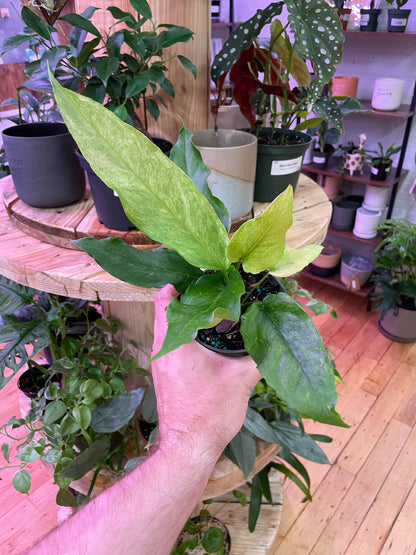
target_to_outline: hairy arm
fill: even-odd
[[[250,392],[260,377],[254,363],[249,357],[237,358],[221,357],[194,342],[183,346],[152,363],[152,372],[158,405],[159,427],[158,447],[140,466],[96,498],[48,536],[30,551],[31,555],[65,554],[112,555],[116,553],[141,555],[156,554],[169,554],[183,526],[200,499],[216,462],[225,447],[243,425]],[[156,295],[154,353],[160,349],[166,330],[165,310],[176,291],[168,285]]]

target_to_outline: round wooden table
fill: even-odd
[[[0,273],[17,282],[47,292],[91,301],[100,300],[105,314],[117,317],[123,322],[127,336],[135,340],[139,350],[137,357],[140,365],[147,368],[153,337],[153,300],[156,289],[145,289],[123,282],[103,271],[99,265],[83,251],[63,247],[46,241],[55,241],[56,233],[52,236],[44,232],[44,221],[53,222],[64,245],[68,246],[68,237],[85,237],[86,222],[97,221],[94,205],[89,202],[87,213],[81,219],[77,207],[49,209],[39,209],[28,207],[17,196],[14,190],[12,178],[8,176],[0,180],[0,188],[3,198],[0,208]],[[287,234],[288,246],[298,247],[313,243],[321,243],[325,237],[331,216],[331,204],[323,190],[311,178],[301,175],[294,197],[293,224]],[[255,203],[253,215],[259,215],[268,205]],[[105,230],[108,236],[118,235],[124,237],[129,234]]]

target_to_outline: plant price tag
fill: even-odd
[[[285,175],[293,173],[300,170],[302,165],[302,156],[289,160],[276,160],[272,161],[270,175]]]

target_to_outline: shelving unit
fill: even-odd
[[[369,118],[369,121],[376,119],[391,125],[405,125],[404,129],[396,143],[402,146],[397,164],[392,170],[386,181],[378,181],[371,179],[370,168],[364,167],[363,175],[357,174],[350,175],[341,169],[341,161],[335,157],[331,157],[329,166],[324,169],[316,168],[311,164],[303,165],[302,172],[314,179],[320,176],[335,176],[340,178],[348,189],[348,183],[355,184],[370,185],[378,187],[391,188],[390,202],[388,208],[387,217],[391,216],[392,211],[397,192],[408,171],[403,169],[403,164],[407,148],[416,106],[416,81],[411,72],[401,78],[409,78],[410,74],[412,79],[409,89],[413,91],[410,102],[402,104],[399,109],[391,112],[378,111],[371,108],[371,101],[367,99],[360,101],[364,109],[373,110],[368,114],[360,114],[360,118]],[[344,47],[344,60],[351,56],[350,69],[354,68],[354,75],[360,76],[360,69],[357,61],[349,51],[350,47],[361,62],[364,57],[366,63],[372,63],[375,57],[381,52],[380,56],[384,54],[384,49],[398,53],[405,48],[409,49],[409,45],[414,44],[416,49],[416,33],[363,32],[354,30],[348,30],[343,32],[346,39]],[[339,231],[330,226],[328,232],[329,236],[341,238],[344,243],[365,245],[373,249],[377,246],[380,236],[373,239],[362,239],[353,235],[352,231]],[[313,279],[341,289],[345,289],[339,278],[339,274],[329,278],[317,277],[305,269],[304,273]],[[353,293],[366,297],[371,291],[371,286],[367,286],[362,289]],[[370,78],[362,69],[363,79],[367,79],[367,85]],[[386,76],[390,76],[390,69],[386,69]],[[383,143],[383,137],[381,133],[379,140]],[[385,129],[381,125],[379,130]]]

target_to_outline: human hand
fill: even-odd
[[[152,363],[152,372],[157,400],[159,424],[160,446],[174,442],[188,443],[192,449],[200,450],[216,460],[229,442],[239,431],[244,421],[250,392],[261,377],[251,357],[227,357],[216,354],[193,341],[163,356]],[[155,295],[155,318],[153,352],[157,353],[163,342],[167,330],[166,309],[172,298],[177,295],[173,286],[167,285]]]

